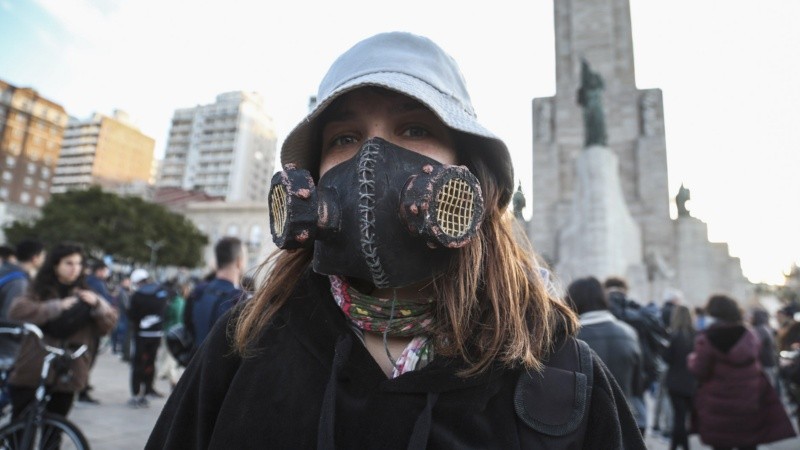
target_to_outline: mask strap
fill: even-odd
[[[388,342],[387,335],[388,337],[389,324],[394,316],[395,307],[397,299],[396,289],[393,289],[393,296],[391,305],[390,314],[387,324],[383,332],[383,343],[386,354],[390,362],[396,371],[398,369],[397,367],[396,360],[392,357],[388,348]]]

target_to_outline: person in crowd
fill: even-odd
[[[668,368],[664,380],[664,386],[669,395],[673,411],[670,450],[675,450],[679,447],[685,450],[689,450],[687,421],[696,387],[696,380],[687,367],[687,357],[693,351],[695,335],[694,319],[691,311],[687,306],[680,304],[675,304],[672,309],[672,315],[669,321],[670,325],[670,340],[663,356]]]
[[[708,325],[708,319],[704,308],[699,306],[694,308],[695,320],[695,327],[697,331],[701,331],[705,329]]]
[[[185,303],[185,297],[191,292],[191,285],[188,283],[182,283],[174,279],[169,282],[169,289],[174,295],[168,300],[164,315],[164,325],[163,329],[165,332],[175,325],[183,323],[183,319]],[[173,390],[182,372],[178,363],[168,350],[166,343],[166,339],[162,338],[161,348],[158,354],[158,361],[156,365],[159,378],[168,380]]]
[[[788,401],[800,424],[800,377],[800,357],[797,353],[800,349],[800,323],[796,319],[799,311],[794,304],[788,304],[779,309],[776,314],[779,327],[776,338],[777,349],[782,355],[786,354],[787,357],[780,356],[779,361],[779,377],[782,391],[786,393]]]
[[[796,320],[799,310],[794,304],[788,304],[779,309],[776,314],[778,324],[778,328],[776,338],[776,344],[779,351],[792,350],[795,343],[800,343],[800,323]]]
[[[100,296],[105,301],[113,306],[113,300],[106,283],[110,275],[110,269],[104,261],[100,260],[93,260],[89,266],[89,273],[86,277],[86,283],[89,288]],[[100,404],[99,400],[90,395],[90,391],[94,388],[88,381],[87,386],[78,394],[78,401],[93,404]],[[95,336],[96,344],[93,348],[95,352],[99,351],[101,335]],[[95,353],[92,357],[93,362],[96,361],[97,354]],[[89,374],[89,378],[91,378],[91,370],[94,368],[92,363]]]
[[[16,258],[15,249],[8,245],[0,245],[0,268],[5,265],[10,263],[14,265],[17,261]]]
[[[642,376],[642,355],[637,333],[632,327],[618,319],[609,310],[608,301],[602,284],[594,276],[575,280],[567,288],[567,302],[579,316],[581,326],[577,337],[587,343],[598,355],[608,368],[628,400],[641,390]]]
[[[13,301],[9,310],[9,319],[32,323],[42,328],[45,343],[51,346],[73,349],[84,344],[90,348],[84,355],[73,361],[68,375],[55,380],[51,398],[47,406],[47,411],[66,416],[70,411],[75,395],[87,385],[89,369],[92,363],[96,342],[93,336],[107,334],[115,325],[117,318],[115,310],[87,287],[82,269],[84,254],[81,246],[70,243],[62,243],[55,246],[50,252],[25,294]],[[41,347],[34,336],[28,336],[23,340],[18,359],[9,379],[10,390],[13,408],[12,417],[16,418],[34,398],[46,352]]]
[[[129,324],[132,328],[135,341],[131,369],[131,390],[132,396],[128,403],[130,407],[137,408],[150,406],[146,396],[161,398],[165,395],[154,389],[155,371],[155,363],[158,351],[163,335],[164,314],[168,300],[174,295],[167,287],[151,280],[148,272],[143,269],[135,269],[131,274],[131,281],[138,287],[131,298],[128,314]]]
[[[246,260],[241,240],[234,237],[224,237],[217,242],[214,248],[217,268],[213,279],[205,285],[198,287],[192,298],[187,314],[190,318],[188,328],[194,337],[195,345],[199,348],[217,321],[242,298],[243,292],[239,287]]]
[[[516,243],[508,206],[514,187],[511,159],[505,144],[478,123],[456,62],[431,40],[408,33],[382,33],[362,41],[339,57],[321,82],[317,106],[285,140],[281,152],[285,170],[274,177],[270,197],[272,237],[282,249],[261,266],[272,269],[251,300],[241,302],[217,323],[189,365],[157,421],[146,448],[432,448],[645,448],[622,392],[598,357],[583,343],[574,339],[577,317],[551,293],[531,253]]]
[[[133,339],[132,330],[127,316],[127,312],[130,307],[130,299],[133,293],[132,284],[130,276],[125,273],[120,279],[113,293],[115,299],[115,303],[118,307],[120,318],[117,326],[112,334],[112,352],[119,354],[122,361],[129,362],[131,355],[131,346]]]
[[[672,420],[673,414],[671,410],[669,396],[665,383],[666,371],[662,371],[654,390],[655,404],[652,425],[653,431],[660,432],[665,436],[670,436],[672,431]],[[671,288],[664,291],[663,304],[659,311],[662,325],[669,332],[672,313],[675,307],[683,302],[683,293],[679,290]]]
[[[661,309],[661,318],[663,326],[668,330],[672,327],[670,323],[674,307],[683,303],[683,293],[676,289],[668,289],[664,292],[663,303]]]
[[[761,345],[759,352],[759,358],[762,368],[768,376],[769,380],[780,394],[780,385],[778,377],[778,373],[777,348],[775,338],[776,332],[769,323],[769,313],[761,307],[751,309],[750,322],[753,330],[759,338]]]
[[[604,281],[604,286],[607,292],[610,311],[619,319],[628,324],[636,330],[638,336],[642,354],[642,384],[638,392],[634,392],[630,400],[640,429],[645,434],[648,424],[648,413],[645,401],[645,392],[650,389],[660,378],[664,365],[661,356],[668,341],[668,334],[662,325],[658,314],[628,297],[628,283],[621,277],[609,277]]]
[[[687,361],[688,369],[699,381],[694,404],[696,409],[697,423],[696,427],[703,443],[717,449],[755,449],[757,445],[794,437],[795,432],[775,390],[761,369],[759,358],[760,341],[755,332],[743,323],[742,312],[734,299],[725,295],[714,295],[709,298],[705,310],[712,322],[706,329],[696,335],[693,353],[689,354]]]
[[[113,303],[112,297],[108,289],[107,281],[111,273],[110,269],[104,261],[100,260],[93,260],[89,268],[89,273],[86,278],[87,285],[95,292],[101,296],[104,300],[110,303]]]
[[[0,319],[4,318],[8,318],[8,310],[14,299],[24,294],[29,286],[31,280],[35,275],[45,260],[46,253],[44,245],[41,241],[35,240],[23,240],[17,244],[14,254],[16,255],[16,262],[9,261],[0,268]]]

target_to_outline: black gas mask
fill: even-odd
[[[430,158],[395,145],[379,138],[372,138],[365,142],[354,157],[332,168],[321,177],[317,187],[309,171],[289,165],[273,176],[269,195],[270,225],[275,244],[281,249],[292,249],[314,245],[313,269],[316,273],[352,277],[367,281],[379,288],[402,287],[430,278],[443,270],[452,255],[452,249],[464,246],[475,236],[482,220],[484,208],[480,185],[474,175],[464,166],[444,165]]]

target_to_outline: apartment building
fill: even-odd
[[[68,121],[68,116],[62,106],[48,99],[41,97],[38,92],[30,88],[19,88],[0,79],[0,201],[3,205],[4,215],[1,219],[5,221],[30,217],[49,200],[51,183],[60,150],[65,127]]]
[[[116,110],[111,117],[97,113],[87,120],[70,119],[65,132],[61,150],[51,189],[51,193],[61,193],[73,189],[84,189],[95,184],[112,189],[127,185],[152,183],[152,168],[155,142],[153,138],[145,135],[132,123],[125,112]]]
[[[200,190],[211,196],[222,197],[228,202],[249,201],[265,201],[273,172],[276,147],[276,137],[272,119],[266,112],[263,97],[256,93],[238,91],[217,95],[215,103],[176,110],[173,116],[166,149],[157,180],[157,186],[179,188],[186,190]]]

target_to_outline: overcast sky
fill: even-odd
[[[290,2],[139,0],[0,0],[0,78],[18,86],[32,86],[42,95],[62,104],[70,114],[84,119],[95,112],[108,113],[123,108],[145,133],[156,139],[156,156],[163,155],[170,119],[175,109],[213,102],[216,94],[237,89],[263,93],[280,142],[304,114],[309,100],[331,61],[357,41],[382,31],[403,30],[425,35],[437,42],[459,62],[481,122],[507,141],[528,199],[531,194],[531,99],[555,94],[552,0],[478,2],[414,0],[383,2],[352,0]],[[664,93],[670,189],[673,198],[682,182],[693,192],[688,206],[694,216],[708,222],[711,240],[729,242],[732,254],[741,258],[744,272],[752,281],[783,282],[782,272],[800,258],[800,146],[797,138],[800,127],[800,1],[790,0],[669,0],[631,0],[637,84],[640,88],[660,87]]]

